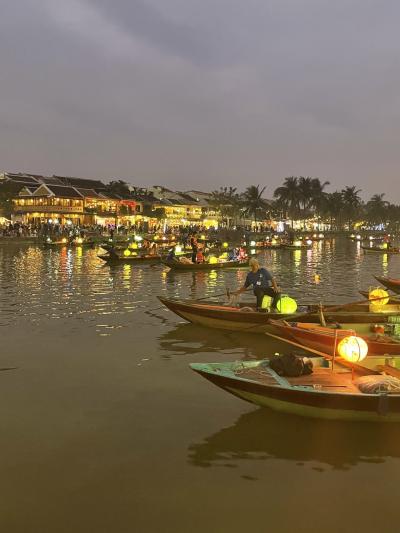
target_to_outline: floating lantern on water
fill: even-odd
[[[251,241],[250,244],[250,246],[254,247],[255,245],[256,247],[256,242],[255,241]]]
[[[355,336],[349,336],[340,340],[337,346],[337,351],[338,355],[342,357],[348,361],[354,363],[361,361],[367,356],[368,352],[368,346],[366,342],[362,338]]]
[[[217,264],[218,262],[218,261],[217,257],[213,256],[211,256],[209,260],[209,263],[212,264]]]
[[[297,304],[296,300],[292,298],[287,295],[282,295],[279,299],[276,305],[278,313],[289,314],[291,314],[296,312],[297,308]]]
[[[123,253],[125,257],[126,256],[127,257],[131,255],[131,251],[129,249],[125,249]]]

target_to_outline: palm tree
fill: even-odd
[[[362,205],[362,201],[359,195],[361,191],[354,186],[346,186],[342,191],[342,197],[344,206],[344,210],[346,218],[348,222],[348,229],[351,230],[352,228],[352,223],[354,220]]]
[[[260,191],[260,185],[251,185],[243,192],[242,197],[243,203],[247,214],[254,217],[254,222],[257,223],[257,214],[263,210],[265,211],[267,207],[267,203],[262,199],[262,195],[264,192],[266,187],[263,187]]]
[[[231,220],[236,220],[239,215],[240,218],[240,209],[241,205],[240,196],[237,192],[237,188],[233,187],[220,187],[220,189],[211,193],[211,197],[209,201],[210,205],[220,212],[222,217],[226,219],[228,226],[230,225]]]
[[[324,181],[322,184],[319,178],[312,178],[311,185],[311,202],[310,207],[314,208],[317,214],[320,214],[321,207],[327,194],[324,190],[326,186],[330,185],[330,181]]]
[[[335,225],[336,230],[342,227],[342,217],[344,208],[344,204],[342,192],[336,191],[332,193],[324,193],[321,202],[319,209],[319,213],[323,216],[328,218],[332,230]]]
[[[293,176],[291,177],[286,177],[283,185],[277,188],[274,192],[274,196],[277,200],[277,205],[282,206],[285,211],[287,215],[291,220],[291,224],[293,228],[293,219],[299,215],[301,195],[300,196],[298,178]]]
[[[367,203],[365,207],[367,220],[372,224],[378,225],[383,223],[387,221],[388,212],[388,208],[389,202],[383,200],[385,193],[373,195]]]

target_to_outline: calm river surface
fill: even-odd
[[[188,363],[264,357],[277,348],[260,335],[230,333],[191,326],[161,307],[156,295],[196,297],[221,293],[226,286],[237,287],[245,279],[246,271],[173,273],[161,266],[106,266],[97,257],[98,250],[47,250],[32,246],[0,245],[0,323],[2,335],[0,368],[17,368],[0,372],[0,531],[7,533],[240,532],[245,531],[292,532],[397,532],[400,471],[400,428],[379,425],[323,422],[282,415],[257,408],[216,388],[189,369]],[[293,252],[286,250],[269,251],[259,256],[277,276],[283,291],[304,301],[341,302],[359,298],[358,290],[374,285],[372,274],[400,277],[400,256],[364,255],[358,244],[345,239],[315,244],[311,250]],[[320,283],[315,285],[314,274],[320,274]]]

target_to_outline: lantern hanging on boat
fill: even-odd
[[[356,363],[362,361],[367,356],[368,352],[368,346],[365,340],[359,337],[355,336],[349,336],[340,340],[337,346],[337,352],[339,356],[352,363]]]
[[[212,264],[217,264],[218,262],[218,261],[217,257],[213,256],[211,256],[209,260],[209,263]]]
[[[307,245],[311,245],[312,244],[312,240],[310,239],[309,239],[306,241]]]
[[[225,260],[229,257],[228,256],[227,252],[223,252],[225,253],[220,254],[219,259],[221,260]]]
[[[284,314],[291,314],[296,312],[297,308],[297,304],[296,300],[292,298],[287,295],[282,295],[279,299],[276,305],[277,309],[278,312]]]
[[[176,245],[175,248],[175,253],[181,253],[182,251],[182,247],[180,245]]]
[[[134,242],[130,244],[129,248],[132,249],[138,249],[138,244],[135,242]]]
[[[250,246],[254,247],[255,245],[256,247],[256,242],[255,241],[251,241],[250,244]]]
[[[228,248],[228,243],[227,242],[223,242],[223,248]]]
[[[67,243],[67,238],[65,237],[63,238],[62,239],[62,243],[65,243],[63,244]]]
[[[277,240],[274,238],[272,238],[271,243],[272,245],[276,245],[277,244]]]
[[[370,306],[377,309],[388,304],[389,300],[389,295],[387,291],[381,288],[376,288],[371,290],[370,289],[368,297],[370,302]]]
[[[125,257],[127,257],[131,255],[131,251],[129,249],[125,249],[123,253]]]

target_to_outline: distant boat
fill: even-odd
[[[400,254],[400,249],[398,248],[392,247],[388,248],[371,246],[361,246],[364,252],[369,253],[393,254]]]

